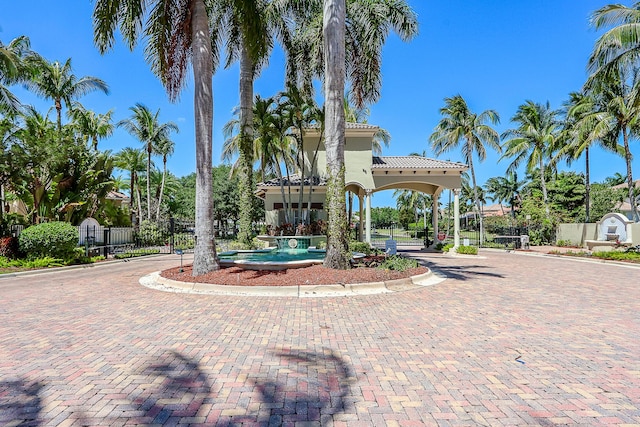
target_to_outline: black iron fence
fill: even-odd
[[[100,255],[107,256],[132,251],[147,251],[157,253],[173,253],[178,249],[185,251],[192,250],[195,246],[195,225],[193,221],[170,218],[162,221],[144,221],[138,228],[128,227],[107,227],[91,225],[79,228],[80,239],[79,244],[85,247],[87,255]]]

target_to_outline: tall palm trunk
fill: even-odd
[[[307,210],[309,217],[309,224],[310,222],[310,217],[312,201],[313,185],[313,178],[316,171],[316,167],[317,155],[324,135],[322,131],[321,131],[316,148],[315,149],[312,161],[311,160],[310,180],[308,194],[307,206]]]
[[[546,185],[545,172],[544,160],[541,154],[540,156],[539,165],[540,169],[541,181],[541,185],[543,196],[543,202],[545,207],[545,211],[548,218],[550,214],[550,209],[548,203],[547,189]]]
[[[150,169],[151,161],[151,157],[153,149],[152,145],[149,140],[147,143],[147,154],[146,175],[146,179],[147,201],[147,220],[151,220],[151,185],[150,181],[151,181]]]
[[[635,222],[640,220],[637,209],[635,197],[635,192],[634,183],[632,175],[632,154],[630,150],[629,143],[629,135],[626,127],[623,133],[623,140],[625,153],[625,157],[627,173],[628,195],[631,208],[632,212],[632,218]]]
[[[484,231],[482,210],[479,197],[476,183],[475,172],[473,164],[472,151],[471,147],[469,147],[468,152],[470,153],[469,158],[469,163],[472,180],[473,189],[474,195],[474,199],[478,213],[479,233],[479,246],[482,246],[484,242]],[[468,139],[468,145],[471,146],[471,141]]]
[[[585,149],[585,200],[585,222],[588,223],[590,222],[590,176],[589,153],[589,148],[588,145]]]
[[[130,199],[132,215],[132,223],[134,227],[137,225],[138,221],[138,210],[136,209],[135,202],[135,174],[136,174],[135,170],[131,170],[130,173]]]
[[[213,225],[212,162],[213,92],[213,87],[212,83],[213,71],[211,44],[208,21],[204,0],[193,0],[190,4],[191,9],[192,51],[192,60],[194,83],[194,100],[196,151],[196,209],[195,216],[196,242],[194,252],[193,275],[198,276],[220,268],[216,251]]]
[[[161,184],[160,193],[158,199],[158,204],[156,214],[156,221],[159,221],[160,219],[161,204],[162,202],[166,176],[167,170],[167,166],[166,168],[167,160],[165,155],[163,158],[163,172]]]
[[[284,180],[282,172],[278,165],[275,169],[280,185],[281,196],[283,201],[284,221],[285,223],[289,223],[289,214],[288,201],[286,198],[284,187]],[[289,177],[289,174],[287,170],[287,177]]]
[[[240,62],[240,168],[239,174],[240,182],[239,217],[239,223],[240,231],[238,235],[238,240],[248,246],[252,239],[252,233],[251,229],[252,221],[252,199],[253,147],[254,134],[253,119],[253,92],[254,66],[244,42],[241,49]]]
[[[324,266],[335,269],[349,269],[349,255],[348,248],[345,197],[345,177],[344,156],[345,134],[345,118],[343,102],[345,83],[345,27],[346,11],[345,0],[324,0],[323,24],[325,63],[325,106],[326,110],[325,129],[326,137],[325,141],[327,161],[327,173],[329,178],[327,188],[328,220],[328,240]]]
[[[298,222],[302,223],[304,221],[302,219],[304,191],[304,176],[305,170],[304,147],[304,139],[303,134],[304,130],[301,124],[299,127],[299,141],[298,160],[300,172],[300,178],[298,203],[298,207],[297,212]],[[295,227],[299,224],[294,224]]]
[[[139,177],[136,172],[136,190],[135,188],[137,201],[138,211],[138,215],[139,223],[142,222],[144,215],[144,211],[142,205],[142,199],[140,187],[140,181]]]

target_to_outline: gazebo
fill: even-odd
[[[459,247],[459,198],[462,173],[468,169],[467,165],[461,163],[445,161],[417,156],[374,156],[372,152],[373,137],[380,128],[369,124],[347,123],[346,128],[345,161],[345,189],[353,193],[359,198],[360,218],[366,218],[360,224],[359,236],[364,236],[364,240],[371,244],[371,197],[374,193],[385,190],[406,189],[421,192],[433,197],[434,211],[437,211],[438,199],[443,190],[448,189],[454,192],[454,245]],[[303,218],[294,218],[295,222],[308,218],[326,219],[324,204],[326,192],[326,154],[321,132],[318,128],[305,129],[303,137],[305,160],[303,195],[303,207],[311,207],[311,212],[303,209]],[[301,178],[299,173],[284,178],[282,184],[289,190],[283,195],[281,180],[275,179],[258,184],[256,195],[265,200],[265,222],[273,226],[281,225],[284,220],[282,212],[286,202],[292,209],[297,209],[300,198],[299,187]],[[433,241],[438,242],[438,222],[437,215],[433,215]]]

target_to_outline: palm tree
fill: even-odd
[[[253,87],[255,78],[266,63],[273,44],[273,31],[267,19],[277,16],[268,13],[269,2],[263,0],[253,1],[225,0],[219,0],[212,2],[212,27],[221,30],[214,32],[218,36],[213,42],[220,44],[226,39],[227,51],[227,67],[237,60],[240,67],[239,91],[240,95],[238,147],[239,145],[239,166],[238,170],[240,181],[239,204],[240,208],[238,240],[248,245],[252,238],[251,226],[252,222],[253,198],[253,146],[254,142],[253,111]]]
[[[636,136],[635,128],[637,124],[638,110],[638,99],[640,88],[638,81],[638,74],[639,70],[638,57],[640,50],[640,1],[629,7],[618,4],[609,5],[597,10],[591,17],[591,23],[597,29],[612,27],[597,40],[589,60],[589,69],[592,73],[586,86],[612,86],[615,96],[610,97],[607,103],[607,111],[612,114],[615,129],[612,133],[618,138],[622,136],[627,172],[628,195],[634,217],[636,221],[640,220],[640,216],[637,210],[634,192],[634,185],[631,168],[631,154],[629,146],[629,139]]]
[[[186,0],[171,2],[156,0],[133,0],[118,2],[111,0],[97,0],[93,11],[94,27],[94,41],[101,53],[111,49],[115,42],[115,33],[118,26],[123,38],[132,51],[135,47],[139,37],[143,36],[147,41],[145,54],[153,72],[160,78],[171,100],[175,101],[186,83],[186,73],[190,64],[193,70],[194,92],[194,113],[196,164],[196,204],[195,225],[197,238],[194,251],[193,276],[201,275],[219,268],[214,235],[212,161],[213,89],[212,81],[218,46],[212,41],[209,12],[211,11],[205,0]]]
[[[484,240],[484,235],[482,211],[475,174],[473,158],[475,152],[480,162],[486,158],[486,145],[500,152],[499,136],[496,130],[489,126],[499,124],[499,114],[493,110],[486,110],[479,114],[474,113],[469,109],[465,100],[460,94],[450,98],[445,98],[445,107],[439,110],[443,117],[436,127],[430,138],[432,148],[437,155],[458,147],[462,142],[462,152],[464,160],[470,167],[475,204],[479,213],[480,239],[481,245]]]
[[[619,172],[615,172],[613,176],[606,177],[603,183],[606,185],[611,186],[615,186],[624,183],[626,180],[626,176],[622,174]]]
[[[305,164],[305,157],[304,136],[307,128],[313,125],[320,125],[323,117],[322,112],[313,99],[308,96],[298,88],[294,86],[289,86],[286,91],[281,94],[278,110],[288,124],[290,130],[289,135],[295,139],[297,148],[296,153],[297,167],[300,178],[300,183],[298,193],[298,210],[297,217],[300,222],[303,222],[302,211],[303,213],[304,187],[305,170],[309,169],[309,174],[313,165],[309,164]],[[322,132],[325,130],[320,126]]]
[[[174,122],[160,123],[159,120],[160,109],[154,115],[149,108],[142,104],[138,103],[129,109],[134,113],[130,118],[118,122],[118,126],[124,127],[126,131],[143,143],[147,156],[146,176],[150,177],[151,161],[151,157],[157,145],[168,139],[171,131],[179,131],[177,126]],[[151,203],[150,180],[147,178],[147,220],[151,220]]]
[[[550,214],[547,192],[546,179],[547,162],[552,158],[553,151],[557,148],[561,137],[561,123],[557,117],[559,112],[551,109],[549,103],[541,104],[528,101],[520,106],[511,121],[520,124],[517,128],[509,129],[502,134],[502,138],[506,139],[503,144],[504,153],[500,159],[507,158],[513,159],[506,172],[516,171],[522,162],[526,160],[526,169],[530,174],[535,168],[539,169],[543,198],[546,214]]]
[[[30,50],[30,43],[28,37],[22,36],[12,40],[9,44],[5,45],[0,41],[0,112],[12,115],[17,113],[20,106],[20,102],[10,90],[7,86],[16,83],[25,81],[29,77],[25,63],[25,59],[34,55]]]
[[[84,135],[85,142],[91,141],[93,150],[97,150],[97,146],[99,138],[106,138],[112,136],[114,129],[114,125],[112,119],[113,109],[104,114],[97,114],[93,111],[87,110],[78,102],[74,102],[69,112],[69,117],[71,118],[81,134]]]
[[[566,137],[565,143],[560,149],[554,159],[565,158],[568,163],[584,154],[585,158],[585,221],[590,222],[590,166],[589,162],[590,146],[597,144],[606,150],[624,155],[624,148],[617,143],[616,139],[610,137],[610,116],[606,110],[604,93],[598,93],[594,91],[584,93],[570,93],[570,99],[564,104],[565,114],[564,130]]]
[[[324,62],[325,120],[325,142],[328,180],[326,197],[328,208],[327,249],[324,264],[327,268],[340,269],[348,269],[350,256],[348,248],[345,197],[345,179],[344,156],[345,132],[345,117],[343,103],[346,73],[345,68],[345,43],[346,9],[345,0],[324,0],[323,27]]]
[[[526,181],[518,181],[517,173],[515,171],[509,173],[505,176],[490,177],[485,184],[486,192],[490,194],[490,198],[492,201],[496,201],[502,205],[502,202],[507,202],[511,209],[511,215],[515,220],[515,206],[519,203],[521,190]]]
[[[609,74],[617,75],[621,70],[633,68],[637,66],[640,49],[640,2],[636,2],[630,7],[619,4],[610,4],[595,11],[590,18],[592,26],[597,30],[608,27],[612,27],[601,36],[596,42],[588,63],[588,68],[592,73],[587,84],[592,83],[596,80],[606,79]]]
[[[382,62],[382,49],[390,31],[394,31],[403,41],[410,41],[418,32],[417,16],[405,0],[346,0],[345,35],[345,67],[346,77],[350,83],[351,99],[358,109],[379,99],[382,80],[381,66]],[[327,35],[324,30],[323,17],[326,13],[328,3],[318,0],[299,1],[300,5],[291,9],[295,21],[300,23],[293,35],[293,39],[285,48],[288,53],[289,61],[287,69],[289,82],[309,91],[313,89],[312,78],[324,75],[326,62],[323,38]]]
[[[160,217],[160,211],[163,197],[165,189],[165,184],[167,176],[167,158],[173,154],[175,147],[175,143],[170,138],[166,137],[156,142],[155,146],[154,151],[162,157],[163,167],[162,176],[162,180],[159,193],[157,205],[156,217],[156,221],[159,221]]]
[[[58,131],[61,131],[62,125],[61,119],[62,115],[62,106],[63,102],[70,110],[74,100],[87,94],[94,91],[99,90],[107,94],[109,93],[108,85],[102,80],[96,77],[90,76],[78,77],[73,74],[70,57],[63,65],[56,61],[50,63],[44,59],[40,59],[36,64],[36,76],[32,79],[26,82],[27,87],[36,94],[44,98],[53,100],[57,116]]]
[[[142,217],[142,209],[139,182],[139,172],[145,171],[145,155],[143,150],[126,147],[114,156],[115,165],[119,168],[128,172],[130,181],[129,185],[132,211],[132,222],[134,225],[139,224],[140,220]]]

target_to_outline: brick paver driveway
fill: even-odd
[[[434,255],[418,255],[450,278],[438,285],[405,292],[367,296],[310,299],[200,295],[165,293],[139,286],[139,276],[180,262],[170,256],[56,273],[0,279],[0,425],[346,425],[353,426],[414,425],[640,425],[640,269],[546,257],[487,252],[480,259],[455,259]]]

